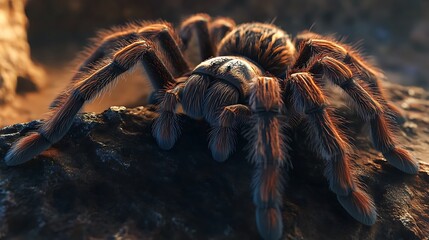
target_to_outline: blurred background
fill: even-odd
[[[195,13],[204,12],[214,16],[227,16],[233,18],[238,23],[253,21],[272,22],[281,27],[293,36],[300,31],[310,28],[319,34],[335,34],[340,37],[345,37],[347,43],[358,44],[365,54],[373,57],[375,61],[387,74],[390,81],[406,85],[417,85],[427,89],[429,84],[429,0],[381,0],[377,1],[367,0],[291,0],[287,1],[279,0],[250,1],[238,0],[195,1],[187,0],[168,1],[164,0],[60,0],[0,0],[4,7],[9,7],[17,2],[26,2],[25,11],[27,18],[28,41],[31,48],[31,58],[44,70],[43,83],[35,91],[26,89],[13,97],[17,113],[4,117],[0,125],[40,118],[52,99],[70,80],[74,67],[72,63],[78,54],[89,42],[89,38],[93,37],[98,30],[136,20],[151,20],[164,19],[178,25],[183,18]],[[85,111],[101,111],[111,105],[136,105],[138,100],[142,98],[145,86],[140,80],[131,80],[139,77],[132,77],[126,83],[122,83],[111,93],[87,107]]]

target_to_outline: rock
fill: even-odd
[[[24,12],[25,0],[0,0],[0,26],[1,28],[0,43],[0,104],[4,104],[13,101],[16,92],[21,92],[35,91],[43,85],[43,73],[42,69],[34,64],[30,57],[30,49],[27,40],[27,19]]]
[[[183,117],[183,134],[174,148],[168,151],[160,150],[151,135],[151,122],[156,115],[152,106],[128,109],[123,107],[113,107],[100,114],[89,113],[81,114],[76,118],[70,131],[62,140],[30,162],[18,167],[8,167],[0,161],[0,236],[4,238],[45,239],[229,239],[259,239],[254,218],[254,208],[251,198],[250,183],[253,167],[244,159],[246,140],[240,137],[237,152],[223,164],[213,160],[207,146],[208,124]],[[290,172],[284,194],[283,214],[285,239],[426,239],[429,234],[429,164],[422,162],[428,160],[429,124],[427,113],[419,110],[427,107],[428,94],[421,89],[390,84],[385,85],[399,107],[410,101],[422,103],[404,109],[409,119],[406,126],[414,130],[403,131],[401,140],[421,162],[420,172],[415,176],[403,174],[388,164],[371,146],[366,133],[366,128],[352,121],[346,125],[350,136],[357,136],[353,142],[356,147],[355,171],[375,200],[379,216],[375,225],[369,228],[353,220],[338,203],[334,194],[329,191],[327,182],[323,175],[323,163],[309,152],[299,134],[294,137],[292,154],[294,167]],[[13,125],[0,130],[0,158],[4,157],[13,142],[27,133],[36,129],[40,121]]]

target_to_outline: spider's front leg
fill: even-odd
[[[288,164],[286,150],[287,138],[283,135],[284,127],[284,123],[280,118],[283,105],[281,98],[281,92],[279,84],[275,78],[267,77],[258,77],[252,86],[249,103],[252,113],[252,127],[249,132],[249,136],[250,152],[249,156],[251,161],[255,166],[255,171],[253,179],[253,200],[256,207],[256,221],[259,232],[264,239],[278,239],[282,236],[283,226],[281,213],[282,199],[282,195],[283,167]]]
[[[168,67],[174,77],[179,77],[188,72],[189,71],[189,67],[180,50],[178,42],[178,37],[171,25],[165,22],[153,22],[155,23],[139,24],[126,26],[121,29],[115,29],[101,33],[93,45],[86,52],[82,54],[85,59],[81,64],[73,77],[67,89],[62,93],[51,103],[50,107],[54,108],[62,105],[65,100],[70,93],[71,88],[75,82],[92,73],[103,60],[111,59],[118,49],[121,49],[132,43],[142,39],[147,39],[157,44],[160,48],[160,49],[169,54],[165,54],[160,58],[164,57]]]
[[[203,118],[211,125],[212,129],[209,136],[209,145],[214,159],[218,161],[225,161],[235,149],[235,140],[238,128],[242,121],[250,112],[247,107],[238,103],[240,96],[239,92],[229,84],[211,76],[199,74],[192,74],[187,82],[184,91],[182,103],[186,114],[194,118]]]
[[[184,84],[180,83],[175,87],[167,90],[160,95],[162,99],[158,106],[158,111],[159,115],[154,121],[152,128],[152,133],[157,142],[159,147],[165,150],[171,149],[174,145],[181,133],[179,122],[179,116],[176,112],[177,105],[180,101],[180,95],[183,90]]]
[[[101,93],[105,87],[115,80],[123,73],[130,69],[138,63],[142,63],[148,75],[151,82],[155,89],[164,89],[176,85],[176,81],[159,58],[151,43],[142,39],[127,46],[114,54],[113,59],[107,64],[93,73],[88,77],[76,82],[71,89],[69,94],[62,105],[52,110],[51,115],[46,119],[38,130],[17,141],[7,153],[5,159],[7,165],[17,165],[26,162],[46,149],[61,139],[67,132],[72,124],[74,117],[86,101],[89,101]]]
[[[173,147],[180,133],[179,120],[178,122],[179,115],[175,112],[177,103],[182,102],[187,114],[194,117],[203,115],[212,126],[209,138],[209,144],[214,159],[218,161],[223,161],[228,158],[235,148],[235,140],[237,133],[237,128],[250,113],[249,109],[245,106],[240,104],[228,105],[236,102],[236,94],[234,89],[225,90],[231,86],[226,85],[219,89],[216,85],[224,85],[225,83],[217,83],[208,88],[208,85],[202,83],[210,80],[194,73],[186,82],[187,87],[185,91],[185,82],[180,84],[174,88],[165,92],[158,107],[159,117],[155,119],[153,127],[153,134],[157,141],[160,147],[167,150]],[[204,91],[198,91],[202,86]],[[208,91],[207,96],[202,93]],[[198,94],[194,97],[190,97],[194,94]],[[182,97],[184,90],[186,93]]]
[[[225,107],[220,114],[216,124],[213,125],[210,134],[210,139],[209,143],[213,158],[218,161],[225,161],[231,154],[235,150],[236,144],[236,140],[238,129],[243,122],[249,117],[251,112],[247,106],[238,104]]]
[[[321,90],[309,73],[296,73],[291,75],[287,90],[287,98],[291,99],[292,107],[298,112],[306,116],[308,127],[308,137],[316,153],[325,160],[326,166],[325,171],[325,175],[328,179],[331,190],[337,194],[338,200],[348,213],[363,224],[370,225],[374,224],[377,216],[375,207],[373,202],[369,195],[363,190],[351,172],[350,159],[348,152],[349,148],[348,144],[336,126],[331,115],[325,108],[327,101]]]
[[[355,79],[351,70],[343,63],[331,57],[325,57],[318,60],[309,67],[309,71],[315,74],[318,81],[322,83],[322,73],[335,84],[341,87],[352,99],[360,117],[370,124],[373,144],[377,150],[381,151],[388,162],[400,170],[409,174],[417,174],[419,168],[419,164],[405,149],[398,147],[391,125],[390,120],[386,115],[385,111],[380,103],[367,92],[365,88],[360,85]]]

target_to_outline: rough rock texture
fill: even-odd
[[[0,41],[0,104],[2,104],[13,101],[16,92],[24,92],[37,90],[43,84],[42,71],[39,67],[35,66],[30,57],[30,49],[27,40],[27,19],[24,12],[24,7],[27,0],[0,0],[0,29],[1,27]]]
[[[251,200],[250,183],[253,168],[243,157],[246,140],[240,138],[238,151],[225,163],[218,163],[213,160],[207,146],[207,124],[183,118],[183,136],[171,151],[160,151],[151,135],[151,121],[156,114],[149,108],[135,108],[113,107],[101,114],[90,113],[79,115],[65,138],[31,162],[18,167],[7,167],[0,161],[0,237],[26,239],[184,239],[259,239],[254,220],[254,208]],[[293,169],[288,176],[289,180],[284,192],[284,239],[426,239],[429,234],[429,164],[421,162],[421,170],[417,176],[406,175],[391,167],[372,147],[366,136],[366,127],[354,120],[345,125],[350,136],[356,136],[354,143],[357,147],[356,172],[367,186],[377,205],[379,216],[377,223],[371,227],[364,226],[351,218],[340,206],[322,174],[323,165],[321,160],[310,154],[297,133],[293,145]],[[387,85],[395,102],[405,110],[409,118],[402,128],[403,136],[401,140],[419,160],[428,161],[429,127],[429,98],[427,93],[418,88],[407,88],[395,85]],[[37,127],[39,120],[28,123],[13,125],[0,130],[0,159],[4,156],[13,141]]]

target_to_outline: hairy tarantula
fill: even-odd
[[[58,141],[67,133],[75,116],[84,104],[100,94],[110,84],[138,64],[142,64],[154,89],[151,100],[157,107],[159,115],[154,121],[152,134],[162,149],[171,149],[181,133],[176,107],[181,104],[185,114],[195,119],[203,119],[211,125],[209,144],[214,160],[225,161],[234,150],[239,126],[248,125],[250,152],[248,157],[255,167],[253,182],[253,200],[256,207],[256,221],[259,232],[264,239],[279,239],[282,234],[282,170],[289,165],[288,138],[284,128],[295,126],[297,121],[305,121],[310,146],[325,162],[325,175],[339,202],[350,215],[365,225],[373,225],[376,220],[376,209],[372,200],[352,173],[350,147],[345,137],[337,126],[336,121],[328,107],[329,103],[324,90],[328,82],[341,88],[349,97],[359,116],[370,125],[373,146],[394,166],[405,173],[416,174],[419,167],[418,162],[405,150],[397,145],[391,126],[394,118],[401,118],[399,111],[385,99],[379,84],[383,74],[371,65],[353,48],[332,38],[309,32],[300,33],[293,42],[286,32],[271,24],[261,23],[246,23],[236,26],[233,20],[222,17],[213,19],[204,14],[197,14],[186,19],[181,25],[178,35],[169,23],[163,21],[135,23],[103,33],[75,74],[69,86],[51,105],[52,111],[38,130],[24,137],[14,144],[5,157],[6,164],[12,166],[26,162]],[[197,39],[201,61],[192,71],[182,53],[186,50],[193,35]]]

